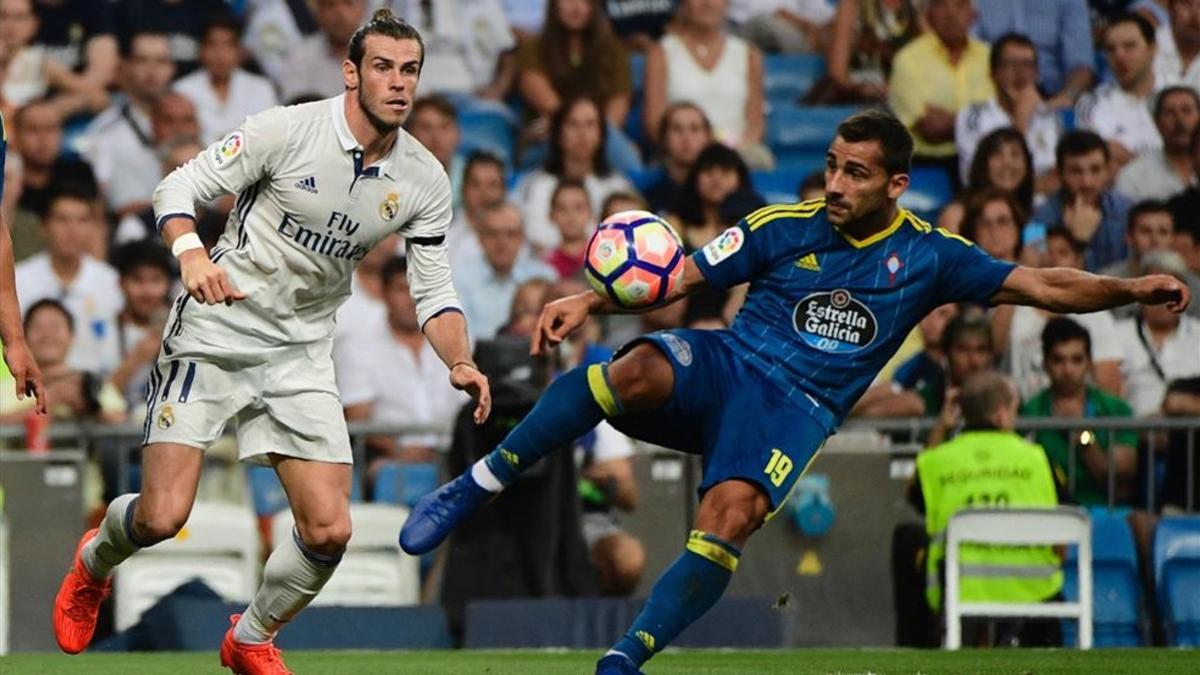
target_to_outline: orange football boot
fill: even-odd
[[[236,626],[241,615],[235,614],[230,617],[231,626],[225,635],[220,651],[221,665],[232,670],[236,675],[294,675],[283,662],[281,651],[271,642],[259,644],[249,644],[236,641],[234,635]]]
[[[80,560],[83,546],[98,534],[98,529],[92,529],[84,533],[77,547],[72,565],[61,585],[55,600],[53,615],[53,627],[57,642],[64,653],[75,654],[82,652],[92,640],[101,603],[111,593],[112,583],[111,578],[96,579]]]

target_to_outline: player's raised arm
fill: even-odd
[[[589,314],[630,314],[647,312],[670,304],[694,292],[707,282],[693,258],[689,256],[683,259],[683,273],[680,282],[672,288],[661,303],[641,308],[628,308],[618,305],[610,299],[592,291],[586,291],[551,302],[544,307],[531,338],[531,355],[538,355],[557,346],[571,333],[584,323]]]
[[[997,304],[1018,304],[1034,306],[1058,313],[1084,313],[1098,311],[1136,302],[1147,304],[1165,304],[1173,313],[1184,312],[1191,300],[1187,284],[1169,275],[1157,274],[1128,279],[1103,276],[1068,268],[1043,268],[1016,267],[1006,278],[991,300]]]
[[[242,193],[268,174],[286,148],[288,128],[280,107],[249,117],[238,129],[211,145],[194,158],[171,173],[160,182],[153,195],[156,223],[167,244],[180,262],[182,280],[189,294],[199,302],[214,304],[244,299],[245,295],[232,286],[223,270],[210,260],[195,230],[195,203],[209,201],[221,195]],[[236,217],[246,217],[239,212]]]

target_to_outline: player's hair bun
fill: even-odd
[[[393,22],[397,21],[397,18],[389,8],[385,7],[376,10],[373,14],[371,20],[373,22],[377,21],[384,22]]]

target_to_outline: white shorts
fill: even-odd
[[[164,345],[151,376],[143,443],[176,443],[204,449],[220,436],[230,419],[235,419],[240,460],[267,465],[270,453],[314,461],[352,464],[351,444],[336,386],[331,352],[332,340],[287,346],[255,354],[233,354],[175,338]]]

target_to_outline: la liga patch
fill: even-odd
[[[729,228],[703,248],[705,258],[709,264],[714,266],[727,259],[743,247],[745,239],[745,233],[739,228],[735,226]]]
[[[213,160],[218,166],[222,166],[235,159],[241,153],[244,148],[244,137],[242,131],[234,131],[225,137],[218,145],[214,146],[213,153]]]

